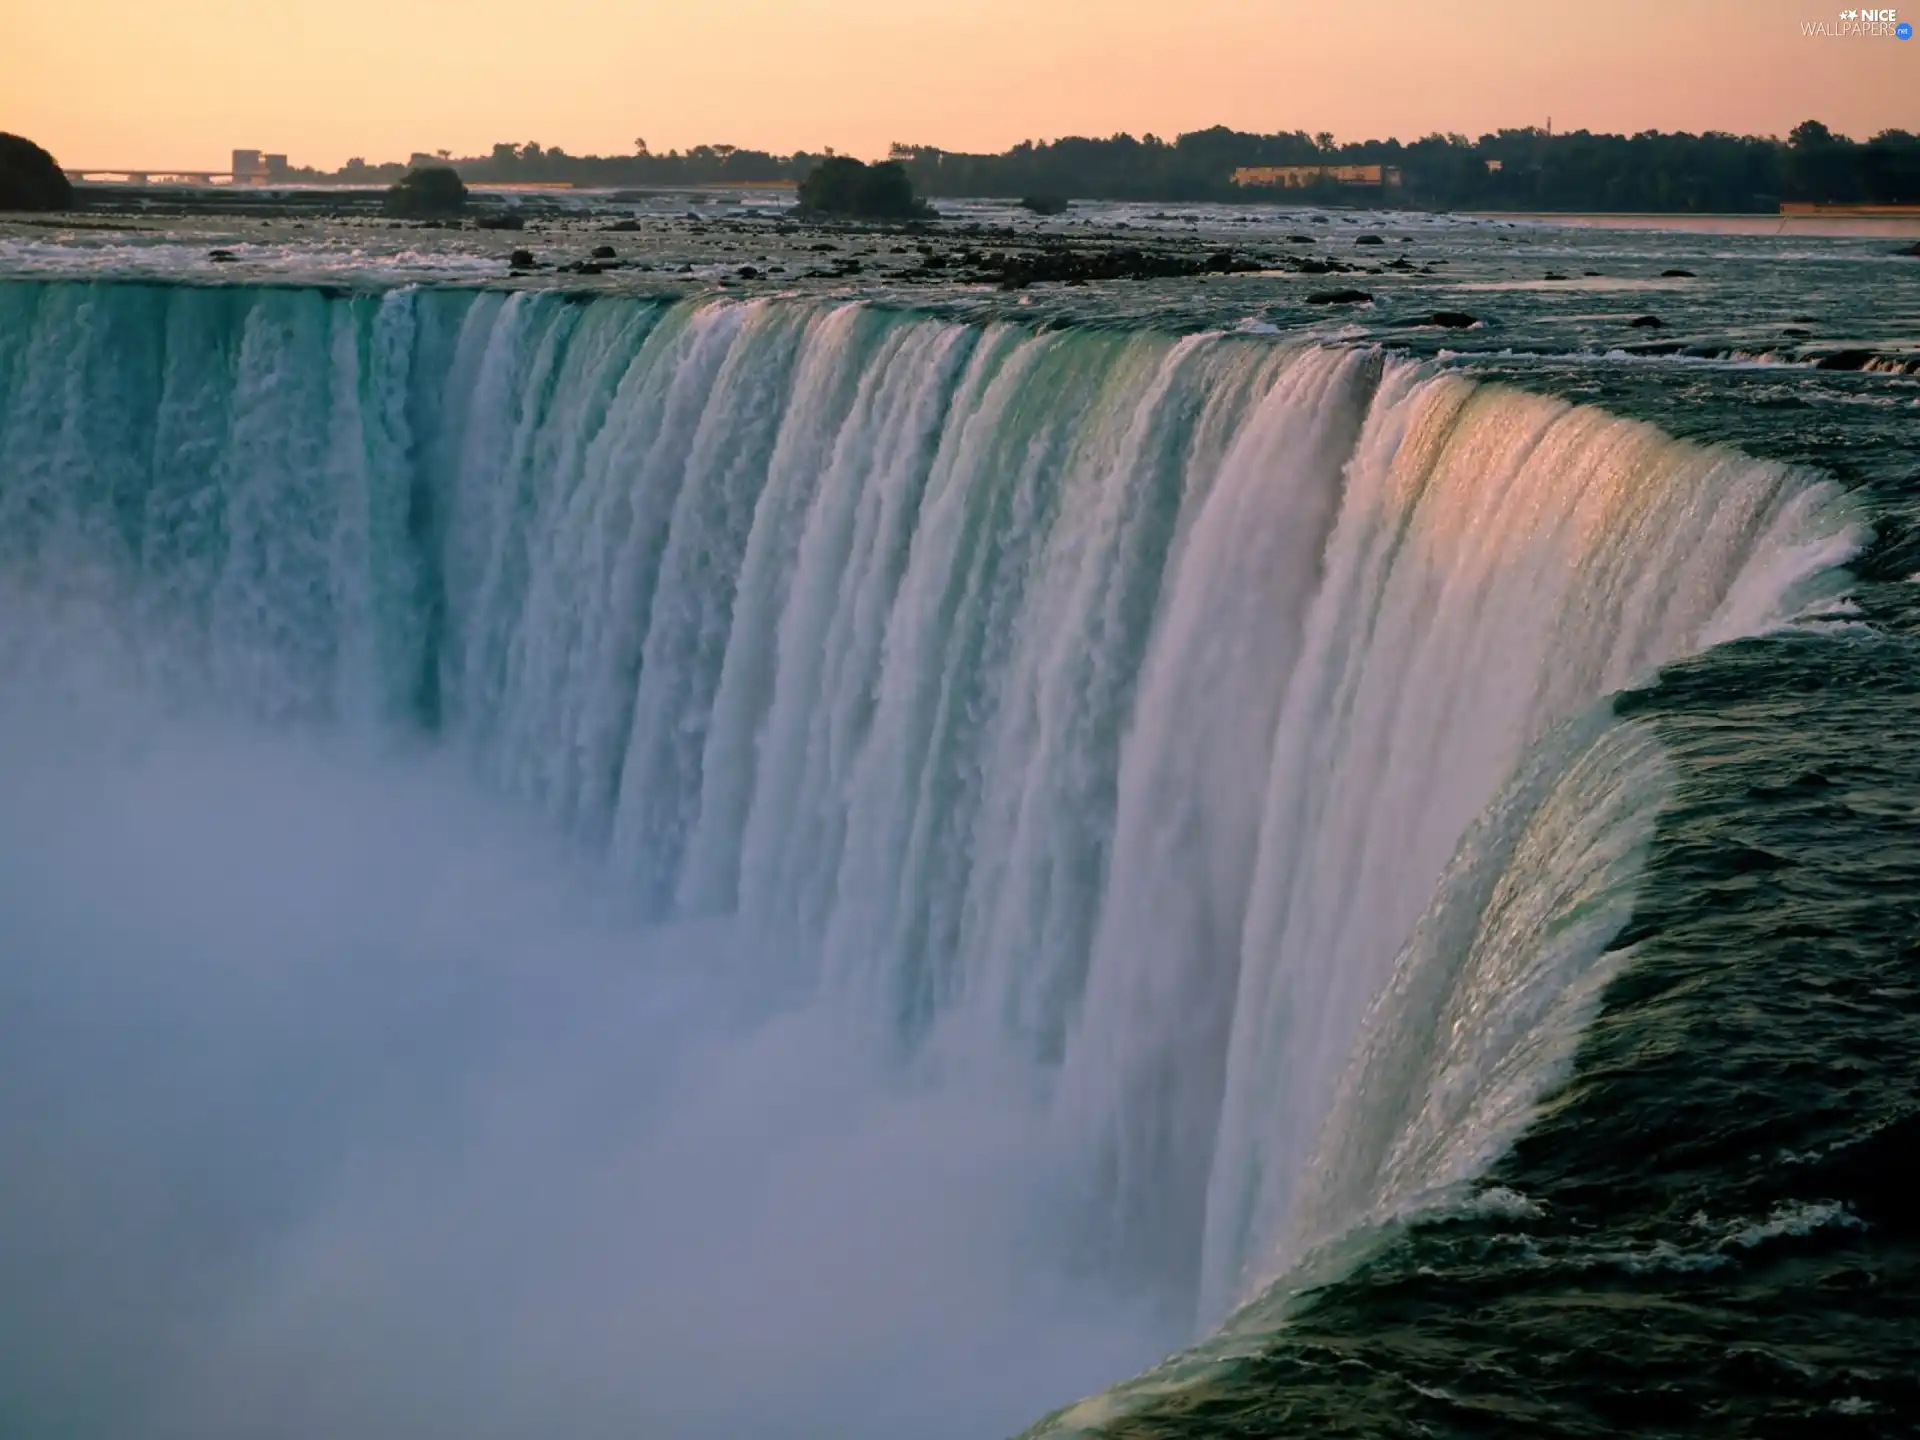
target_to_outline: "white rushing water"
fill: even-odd
[[[1353,349],[1290,349],[1247,338],[965,326],[849,304],[573,302],[552,295],[0,284],[0,946],[16,1004],[0,1020],[0,1160],[40,1178],[0,1204],[0,1340],[39,1347],[34,1374],[0,1378],[0,1414],[162,1434],[731,1434],[991,1434],[1210,1329],[1333,1240],[1442,1196],[1493,1158],[1557,1074],[1598,994],[1666,780],[1658,750],[1603,703],[1668,660],[1780,623],[1821,595],[1862,536],[1831,488],[1780,466],[1673,440],[1647,426]]]

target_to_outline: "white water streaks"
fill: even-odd
[[[1665,780],[1649,741],[1610,722],[1605,697],[1704,646],[1771,627],[1830,595],[1862,532],[1828,484],[1593,410],[1435,374],[1364,349],[1283,348],[1254,338],[967,326],[861,306],[636,301],[406,290],[356,297],[296,289],[0,284],[0,687],[96,720],[164,704],[198,724],[289,726],[407,767],[420,749],[546,818],[622,896],[633,951],[724,969],[755,1015],[798,1008],[838,1037],[808,1059],[752,1069],[757,1021],[731,1011],[698,1075],[727,1101],[691,1098],[689,1074],[635,1081],[634,1112],[713,1127],[708,1143],[639,1153],[676,1168],[676,1196],[617,1246],[641,1268],[698,1234],[706,1263],[726,1269],[725,1225],[742,1230],[739,1264],[777,1272],[778,1214],[697,1198],[771,1182],[804,1135],[810,1215],[862,1194],[859,1225],[900,1248],[845,1248],[865,1308],[931,1326],[906,1291],[983,1277],[931,1346],[959,1354],[1033,1296],[1000,1274],[1055,1273],[1142,1297],[1164,1325],[1064,1348],[1088,1365],[1208,1327],[1354,1227],[1380,1224],[1473,1176],[1520,1127],[1593,1007]],[[609,1372],[656,1312],[702,1313],[692,1272],[677,1266],[651,1305],[600,1302]],[[833,1374],[833,1327],[768,1297],[773,1323],[746,1369],[776,1384],[778,1336],[810,1328],[809,1365]],[[633,995],[559,948],[551,986],[604,1023]],[[543,1155],[557,1227],[580,1174],[607,1170],[589,1143]],[[748,1076],[819,1103],[770,1146]],[[552,1315],[536,1252],[486,1305]],[[825,1382],[795,1426],[863,1427]],[[361,1217],[357,1244],[385,1256],[412,1231]],[[432,1331],[434,1303],[409,1297],[396,1342]],[[939,1154],[969,1157],[966,1183],[921,1185]],[[516,1010],[532,991],[481,970],[474,984]],[[786,1237],[802,1249],[841,1233],[823,1217]],[[427,1169],[417,1195],[455,1194],[454,1172]],[[354,932],[411,921],[371,905]],[[699,1416],[691,1390],[650,1414]],[[387,1033],[375,1004],[355,1040]],[[743,1295],[748,1272],[702,1282]],[[512,1169],[490,1149],[481,1184]]]
[[[1550,724],[1705,644],[1782,623],[1810,597],[1805,582],[1846,558],[1860,534],[1821,515],[1830,500],[1780,467],[1675,442],[1654,429],[1595,411],[1445,380],[1421,385],[1405,405],[1377,412],[1354,457],[1343,511],[1275,738],[1227,1057],[1227,1087],[1209,1187],[1203,1313],[1216,1315],[1271,1273],[1269,1248],[1284,1230],[1357,1026],[1468,825]]]

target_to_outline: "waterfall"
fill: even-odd
[[[0,303],[0,678],[46,690],[69,682],[74,615],[121,675],[167,704],[443,753],[602,863],[654,924],[727,923],[777,994],[848,1017],[906,1084],[1010,1085],[1070,1162],[1082,1258],[1206,1331],[1340,1233],[1471,1177],[1523,1123],[1603,983],[1666,772],[1651,740],[1610,718],[1607,696],[1704,647],[1781,624],[1822,595],[1864,534],[1832,485],[1611,415],[1362,349],[1291,347],[1256,338],[966,324],[848,303],[592,300],[535,294],[2,283]]]

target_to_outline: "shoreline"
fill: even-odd
[[[1636,230],[1664,230],[1723,235],[1776,235],[1845,238],[1920,238],[1920,211],[1902,215],[1872,214],[1703,214],[1684,212],[1622,212],[1454,211],[1465,218],[1563,225],[1579,228]]]

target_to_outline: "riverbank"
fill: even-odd
[[[1779,214],[1589,213],[1470,211],[1456,212],[1470,218],[1574,226],[1584,228],[1673,231],[1687,233],[1761,236],[1785,235],[1842,238],[1920,238],[1920,209],[1907,213],[1890,213],[1893,207],[1852,207],[1842,210]]]

